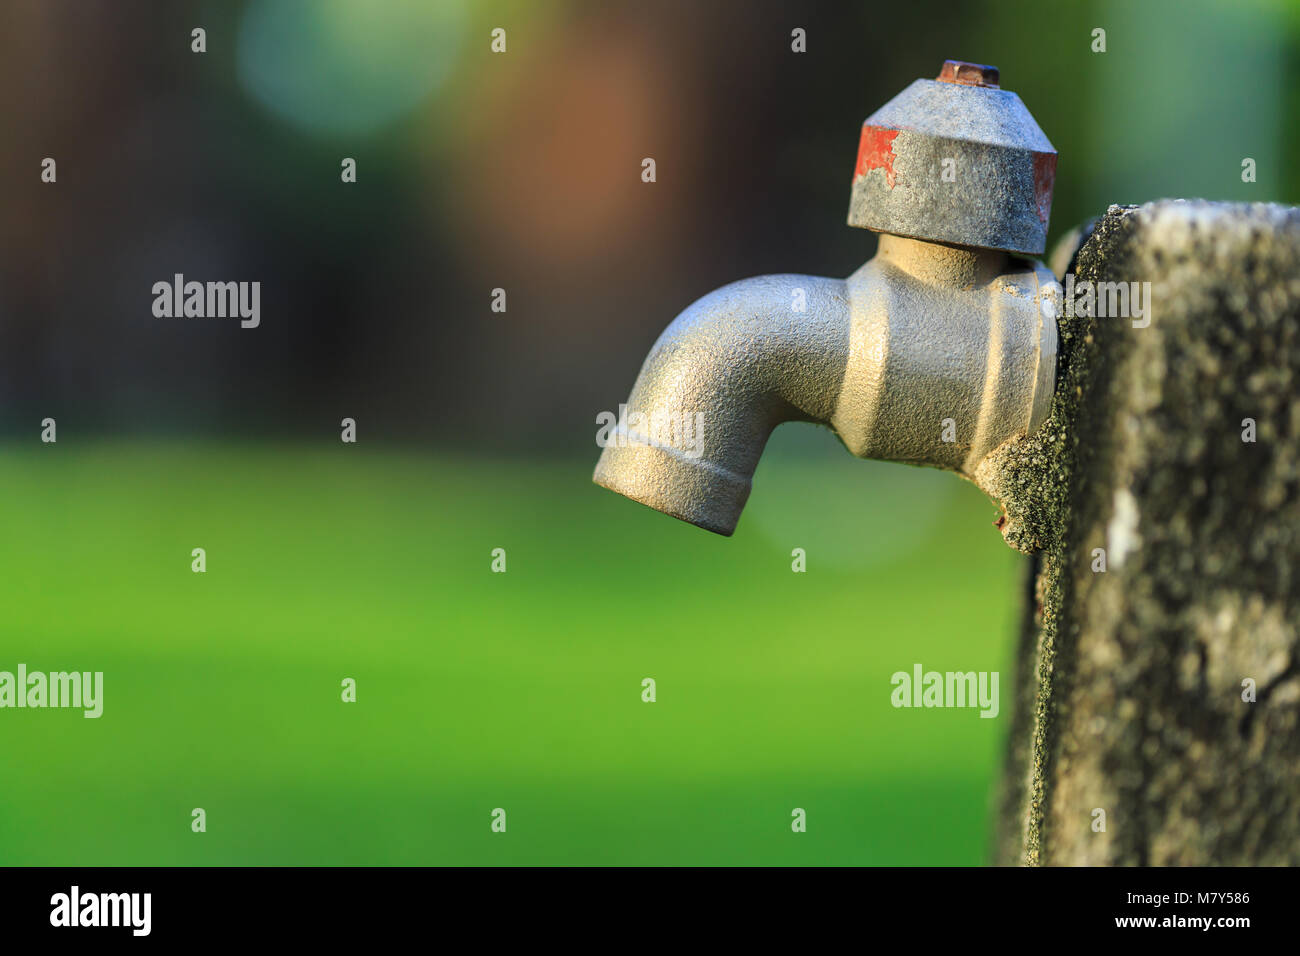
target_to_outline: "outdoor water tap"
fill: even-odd
[[[979,463],[1004,442],[1035,431],[1048,414],[1055,379],[1056,325],[1064,293],[1048,268],[1025,257],[1044,253],[1057,154],[1016,94],[999,88],[997,68],[948,60],[936,80],[919,79],[865,121],[852,182],[848,224],[881,233],[877,254],[846,279],[773,274],[732,283],[696,301],[672,322],[652,348],[616,425],[611,426],[593,477],[597,484],[710,531],[731,535],[750,492],[754,469],[773,428],[788,420],[829,425],[855,456],[945,468],[972,479]]]

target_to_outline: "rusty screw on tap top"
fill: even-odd
[[[946,59],[936,80],[942,82],[999,89],[999,69],[995,66]]]

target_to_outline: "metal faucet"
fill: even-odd
[[[980,462],[1005,441],[1034,432],[1048,415],[1055,377],[1056,325],[1064,294],[1046,266],[1020,257],[1044,253],[1057,154],[1015,93],[999,88],[997,68],[949,60],[935,80],[918,79],[863,123],[847,223],[881,233],[877,254],[845,280],[792,274],[760,276],[724,286],[693,303],[672,322],[651,350],[594,471],[595,483],[720,535],[731,535],[751,490],[752,477],[770,433],[784,421],[808,421],[830,426],[854,456],[945,468],[972,479]]]

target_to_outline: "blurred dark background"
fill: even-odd
[[[1292,2],[997,3],[527,2],[272,0],[196,3],[5,0],[0,29],[0,98],[9,127],[0,150],[0,429],[24,437],[53,415],[63,434],[334,437],[343,415],[357,418],[363,439],[591,457],[595,413],[623,401],[648,347],[666,323],[694,298],[732,279],[771,271],[847,275],[874,251],[874,236],[843,224],[861,120],[917,77],[932,77],[945,57],[996,63],[1060,152],[1051,239],[1109,204],[1170,196],[1300,201],[1295,115],[1300,112],[1300,6]],[[153,318],[151,285],[181,272],[191,279],[261,281],[262,327],[243,331],[235,320]],[[340,183],[341,158],[357,159],[358,182]],[[42,158],[57,159],[57,185],[40,182]],[[507,53],[489,52],[492,28],[507,29]],[[192,54],[190,30],[206,29],[207,53]],[[657,160],[657,183],[640,181],[642,158]],[[1257,160],[1257,182],[1241,182],[1241,158]],[[507,290],[508,312],[489,310],[494,287]],[[791,52],[793,28],[807,30],[807,53]],[[1091,52],[1093,28],[1106,29],[1106,53]]]

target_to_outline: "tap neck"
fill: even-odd
[[[1006,271],[1009,255],[1005,251],[965,246],[922,240],[886,233],[880,233],[877,257],[925,283],[956,288],[969,288],[986,284]]]

